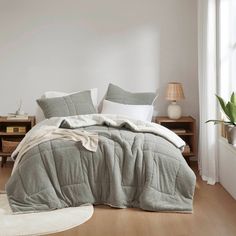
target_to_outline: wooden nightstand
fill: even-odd
[[[33,116],[29,116],[27,120],[22,120],[14,119],[8,120],[6,116],[0,116],[0,157],[2,157],[2,162],[1,166],[3,167],[6,162],[7,158],[11,156],[12,152],[7,152],[3,150],[3,142],[9,140],[14,140],[21,141],[24,137],[27,132],[35,125],[35,117]],[[12,132],[7,132],[7,127],[25,127],[25,132],[18,132],[13,129]]]
[[[189,116],[185,116],[175,120],[169,118],[165,116],[157,116],[159,117],[155,117],[155,122],[168,128],[168,129],[172,130],[186,142],[190,149],[186,148],[184,152],[183,151],[183,156],[186,157],[196,156],[196,121],[193,117]]]

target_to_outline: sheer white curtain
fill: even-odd
[[[212,124],[204,124],[209,119],[217,118],[217,104],[215,95],[217,92],[217,71],[216,58],[217,38],[216,23],[217,25],[216,2],[218,0],[198,0],[198,52],[199,60],[198,58],[199,74],[199,92],[200,114],[200,118],[199,149],[198,155],[199,159],[199,167],[201,178],[211,184],[215,184],[218,180],[218,172],[217,141],[218,143],[217,127]]]

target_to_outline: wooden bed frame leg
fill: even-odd
[[[7,157],[2,157],[1,166],[2,168],[4,165],[5,163],[6,165]]]

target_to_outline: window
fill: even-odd
[[[217,26],[218,30],[218,70],[219,74],[218,85],[218,94],[223,97],[227,101],[228,101],[232,92],[235,91],[236,93],[236,0],[218,0],[218,22]],[[221,110],[220,117],[224,119],[227,119],[225,115],[224,115]]]
[[[220,0],[219,3],[219,61],[219,91],[222,97],[228,99],[232,91],[236,91],[236,0]]]

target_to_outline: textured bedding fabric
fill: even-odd
[[[187,164],[178,148],[165,138],[151,132],[139,132],[130,130],[131,126],[127,125],[119,127],[112,127],[112,122],[101,125],[83,125],[78,129],[98,133],[99,139],[97,150],[96,152],[92,152],[84,148],[81,143],[68,140],[63,140],[59,139],[43,142],[33,147],[23,155],[14,172],[6,186],[9,202],[13,212],[40,211],[50,210],[90,203],[95,204],[106,204],[111,206],[120,208],[131,207],[137,207],[145,210],[156,211],[167,211],[192,212],[192,205],[196,179],[194,174]],[[77,122],[63,122],[63,127],[70,128]]]
[[[143,93],[132,93],[121,88],[120,87],[110,83],[108,87],[107,93],[105,97],[106,100],[118,103],[136,105],[152,105],[157,95],[154,93],[147,93],[149,92]]]
[[[61,97],[46,98],[42,98],[37,100],[38,105],[40,106],[46,118],[57,117],[71,116],[74,115],[91,114],[96,113],[96,110],[93,104],[93,102],[91,96],[91,90],[86,90],[88,91],[84,91],[71,94]]]

